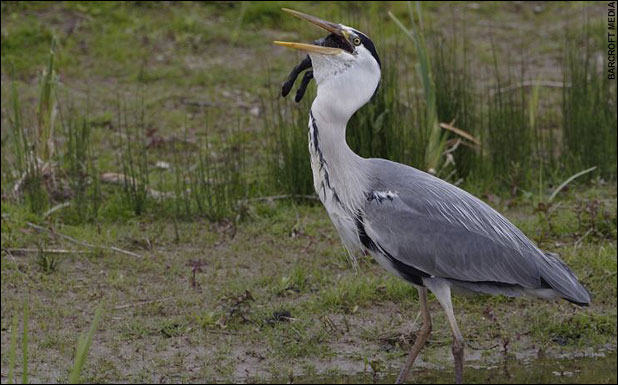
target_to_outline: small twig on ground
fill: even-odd
[[[214,103],[207,101],[194,99],[190,99],[185,97],[181,97],[180,99],[180,103],[185,105],[202,108],[207,107],[215,107],[218,105]]]
[[[562,88],[567,88],[571,87],[570,83],[565,83],[557,81],[536,81],[526,80],[519,84],[512,85],[507,87],[501,88],[497,91],[500,93],[503,93],[515,90],[520,88],[539,87]]]
[[[465,139],[466,139],[472,142],[477,146],[480,146],[481,144],[479,140],[467,132],[454,126],[454,122],[448,123],[441,122],[440,127],[444,129],[454,133]],[[478,150],[478,148],[472,147],[474,148]]]
[[[177,298],[175,297],[169,297],[165,298],[152,300],[139,301],[139,302],[121,305],[114,307],[115,310],[124,309],[126,308],[139,306],[152,303],[169,301],[170,300]]]
[[[100,248],[90,244],[84,241],[78,240],[72,237],[54,231],[54,232],[48,229],[34,224],[30,222],[25,222],[28,226],[40,231],[44,231],[54,235],[56,235],[71,242],[90,248],[95,249]],[[114,246],[101,246],[101,247],[120,253],[128,255],[135,257],[141,258],[141,255],[125,250],[119,248]]]
[[[209,329],[204,330],[208,333],[219,334],[225,335],[234,336],[238,335],[238,333],[225,331],[221,330]]]
[[[470,341],[466,341],[466,346],[474,350],[481,350],[479,351],[491,350],[497,348],[501,346],[501,344],[497,343],[493,345],[485,347],[480,345],[475,345]]]
[[[288,199],[301,199],[314,200],[318,200],[318,197],[314,195],[300,195],[292,194],[290,195],[281,195],[261,197],[252,198],[248,199],[240,200],[240,202],[245,203],[259,201],[270,201]]]
[[[53,254],[88,254],[92,251],[78,251],[62,249],[45,249],[23,248],[2,248],[2,251],[13,253],[40,253],[38,252]]]
[[[138,183],[133,177],[127,176],[123,174],[111,172],[105,172],[100,177],[101,181],[105,183],[116,184],[123,184],[128,183],[133,185],[137,185]],[[153,189],[149,187],[146,187],[146,191],[150,197],[157,200],[160,199],[171,199],[176,198],[176,194],[172,192],[163,192]]]

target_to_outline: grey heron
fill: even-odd
[[[359,250],[371,254],[385,269],[410,282],[418,289],[423,324],[396,382],[403,382],[431,331],[431,319],[427,303],[428,290],[432,292],[446,313],[453,337],[452,351],[454,360],[456,382],[461,384],[463,375],[464,339],[457,325],[451,300],[451,292],[462,292],[512,296],[528,295],[547,299],[562,298],[581,306],[589,304],[590,295],[567,265],[557,256],[541,250],[507,219],[482,201],[465,191],[436,177],[411,167],[383,159],[365,159],[353,152],[346,143],[346,126],[352,115],[369,101],[378,88],[381,76],[381,64],[375,45],[365,34],[351,27],[326,21],[297,11],[284,10],[329,32],[328,36],[311,44],[275,41],[278,45],[307,52],[308,56],[293,69],[282,89],[282,95],[287,96],[300,72],[313,68],[304,75],[296,97],[297,102],[302,98],[308,83],[314,78],[317,84],[317,93],[309,113],[309,148],[315,189],[347,249],[353,253]]]

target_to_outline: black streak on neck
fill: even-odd
[[[327,163],[319,146],[319,133],[317,123],[313,115],[312,111],[310,111],[310,116],[313,130],[312,134],[312,140],[313,146],[315,150],[318,155],[319,163],[320,170],[324,172],[324,180],[322,183],[321,187],[324,192],[324,196],[326,197],[326,188],[331,190],[334,198],[337,203],[341,204],[340,199],[334,188],[330,185],[330,179],[328,171],[324,166],[327,166]]]

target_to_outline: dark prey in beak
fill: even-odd
[[[304,71],[312,67],[311,59],[308,54],[299,64],[292,69],[287,79],[282,86],[281,96],[286,97],[290,92],[298,76]],[[313,71],[307,71],[303,77],[300,85],[296,93],[295,100],[296,104],[302,99],[310,82],[313,78]],[[312,44],[323,46],[324,44],[325,38],[313,41]]]
[[[300,73],[312,67],[311,59],[308,54],[299,64],[292,69],[287,79],[282,86],[281,96],[286,97],[290,92],[294,84]],[[349,42],[339,35],[334,34],[330,34],[325,38],[319,39],[312,42],[312,44],[327,47],[340,48],[353,53],[353,49]],[[313,71],[307,71],[304,75],[295,97],[295,102],[298,103],[303,97],[310,82],[313,78]]]
[[[286,81],[282,87],[281,96],[286,97],[291,90],[297,78],[301,72],[309,68],[311,68],[312,64],[308,54],[300,64],[293,68]],[[300,85],[296,93],[295,99],[294,99],[297,104],[302,99],[310,82],[313,78],[313,72],[314,71],[310,70],[305,72]]]

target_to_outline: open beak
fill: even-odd
[[[331,33],[341,36],[347,40],[348,38],[346,31],[342,29],[340,25],[330,22],[321,19],[301,12],[285,8],[282,8],[282,10],[299,18],[307,21]],[[319,45],[292,42],[274,41],[274,44],[303,51],[317,53],[327,55],[336,55],[346,51],[340,48],[317,46]]]

